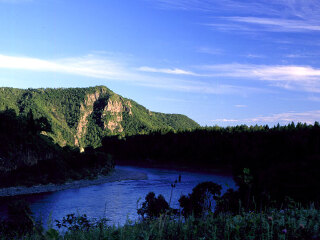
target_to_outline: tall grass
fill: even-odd
[[[129,221],[123,226],[109,226],[105,221],[98,224],[93,224],[88,228],[68,230],[63,234],[53,229],[46,231],[36,231],[28,236],[21,237],[20,239],[31,240],[55,239],[76,240],[87,239],[112,240],[119,239],[123,240],[150,239],[156,240],[161,239],[229,239],[242,240],[259,239],[263,240],[306,239],[320,239],[320,211],[312,207],[308,208],[298,208],[285,210],[269,209],[264,212],[240,212],[236,215],[226,213],[216,214],[209,214],[203,218],[197,219],[193,217],[174,219],[165,214],[156,220],[137,222],[134,223]],[[1,240],[7,239],[6,237],[2,237]]]

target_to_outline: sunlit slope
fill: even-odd
[[[152,112],[132,100],[123,97],[113,92],[105,86],[97,86],[97,87],[81,88],[36,89],[28,89],[0,88],[0,111],[7,108],[14,109],[19,114],[26,115],[31,109],[35,118],[46,117],[52,125],[52,133],[44,133],[51,137],[55,142],[62,146],[68,145],[81,147],[92,146],[96,147],[100,145],[103,136],[118,135],[122,136],[147,133],[151,130],[168,129],[176,130],[181,129],[193,129],[199,126],[196,122],[183,115],[177,114],[168,114]]]

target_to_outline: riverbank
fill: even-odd
[[[20,186],[5,188],[0,188],[0,197],[8,197],[12,196],[25,195],[42,193],[59,191],[68,189],[85,187],[93,185],[97,185],[109,182],[123,181],[128,180],[143,180],[147,179],[147,174],[142,172],[131,171],[122,169],[114,169],[109,175],[105,176],[100,176],[95,179],[91,180],[86,179],[68,182],[64,184],[59,185],[55,184],[42,185],[38,185],[30,187]]]
[[[205,166],[193,165],[185,165],[170,163],[160,163],[156,161],[150,159],[147,161],[134,161],[119,159],[115,159],[115,164],[118,166],[130,166],[142,168],[146,168],[162,170],[171,170],[188,172],[193,173],[215,174],[223,176],[233,176],[232,170],[232,166],[217,166],[214,168]]]

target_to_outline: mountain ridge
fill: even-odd
[[[61,146],[69,146],[83,148],[89,146],[98,147],[101,143],[101,139],[106,136],[116,135],[123,137],[128,135],[143,134],[153,131],[165,129],[171,130],[188,129],[193,129],[199,127],[197,123],[186,116],[181,114],[169,114],[153,112],[134,101],[117,94],[104,86],[94,86],[96,87],[78,88],[53,88],[23,89],[0,87],[0,111],[8,108],[13,109],[19,114],[25,115],[31,110],[36,118],[43,117],[47,118],[52,126],[52,132],[43,132]]]

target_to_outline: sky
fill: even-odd
[[[320,0],[89,0],[0,0],[0,87],[36,88],[84,87],[102,85],[127,98],[133,99],[152,111],[185,114],[203,126],[228,126],[244,124],[253,125],[301,122],[312,124],[320,119]]]

